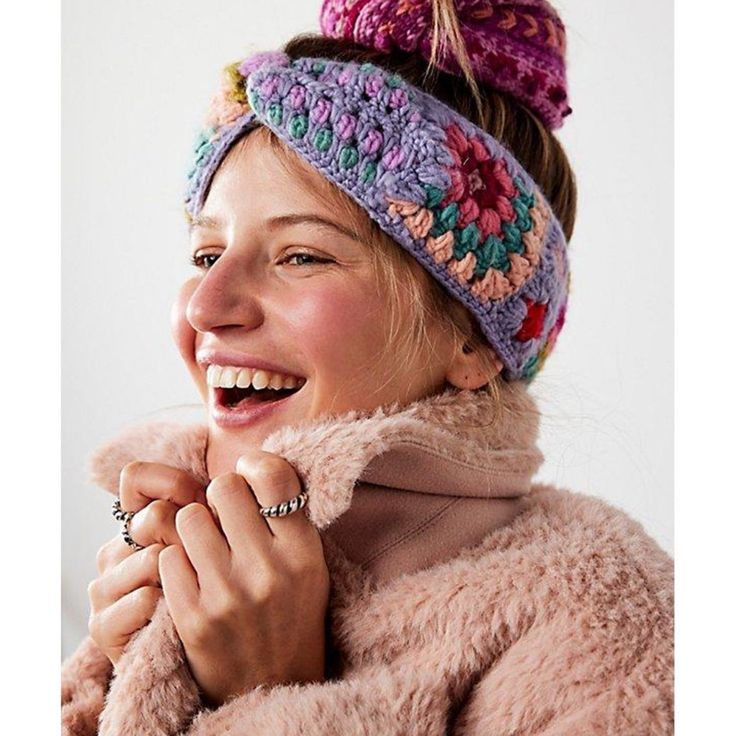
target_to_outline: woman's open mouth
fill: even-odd
[[[251,386],[246,388],[232,387],[234,388],[214,388],[216,404],[226,409],[236,409],[246,406],[252,406],[274,401],[280,401],[285,399],[297,392],[302,387],[276,389],[268,388],[257,390]]]
[[[300,391],[306,383],[306,379],[301,379],[302,383],[292,388],[270,388],[256,389],[252,385],[244,388],[235,386],[231,388],[219,387],[210,387],[211,394],[211,413],[216,423],[221,426],[245,426],[285,406],[292,397]]]

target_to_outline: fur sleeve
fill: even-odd
[[[98,719],[103,707],[104,699],[112,673],[112,664],[108,658],[88,635],[73,653],[62,663],[61,674],[61,719],[63,736],[96,736]]]
[[[459,712],[451,732],[453,736],[479,736],[491,733],[533,734],[540,736],[672,736],[674,728],[673,697],[673,662],[671,644],[667,630],[642,624],[643,642],[633,635],[627,640],[612,641],[610,634],[583,616],[565,622],[559,620],[534,628],[509,649],[504,655],[477,683]]]
[[[98,736],[139,736],[172,736],[186,729],[192,718],[202,707],[199,690],[189,671],[182,645],[168,611],[165,599],[162,595],[150,621],[133,635],[115,667],[115,675],[111,681],[104,708],[100,716]]]
[[[362,670],[359,677],[302,685],[260,686],[246,694],[230,700],[215,710],[199,712],[185,736],[219,736],[226,733],[242,733],[251,736],[302,736],[313,734],[323,736],[344,736],[349,733],[367,736],[444,736],[447,732],[449,698],[444,685],[436,677],[420,672],[416,668],[378,666]]]

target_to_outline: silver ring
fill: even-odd
[[[121,509],[120,500],[119,498],[115,498],[113,502],[112,509],[112,513],[114,518],[119,521],[124,521],[125,517],[129,513]]]
[[[259,511],[262,516],[267,517],[282,517],[295,512],[302,508],[306,505],[308,498],[308,493],[304,491],[297,496],[289,500],[282,503],[266,507],[260,507]]]
[[[116,498],[113,503],[112,512],[115,519],[119,521],[123,522],[121,533],[125,542],[137,551],[145,548],[145,546],[137,543],[132,537],[129,530],[129,525],[136,512],[126,511],[121,509],[119,498]]]

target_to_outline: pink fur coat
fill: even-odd
[[[385,736],[576,735],[656,736],[673,733],[673,566],[671,558],[626,513],[590,496],[530,482],[543,459],[536,445],[539,418],[527,391],[509,388],[502,411],[487,394],[451,389],[409,405],[302,421],[274,432],[261,446],[288,459],[311,495],[305,512],[320,531],[331,579],[327,682],[260,686],[212,710],[203,706],[163,597],[149,623],[134,635],[115,669],[88,636],[62,665],[62,733],[77,736],[192,736],[306,734]],[[90,462],[94,482],[115,494],[121,467],[133,459],[163,462],[185,469],[206,484],[206,426],[156,423],[130,428],[95,452]]]

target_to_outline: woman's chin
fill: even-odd
[[[226,408],[208,403],[209,433],[206,462],[207,471],[210,478],[229,472],[235,472],[235,466],[244,446],[260,448],[267,437],[283,427],[296,422],[305,415],[295,400],[300,392],[281,400],[265,403],[263,407],[257,406],[253,408],[241,407]]]

